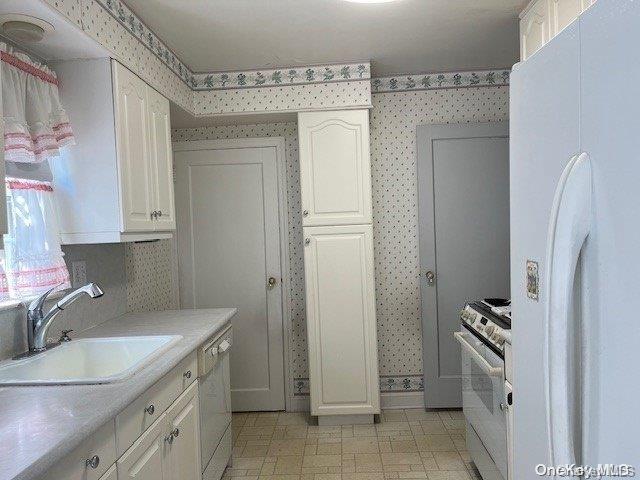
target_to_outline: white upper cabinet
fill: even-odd
[[[585,10],[597,0],[532,0],[520,16],[520,42],[521,60],[525,60],[533,54],[571,23]]]
[[[62,99],[73,124],[77,145],[65,150],[65,154],[51,163],[54,178],[62,243],[105,243],[170,238],[175,222],[169,101],[149,86],[137,76],[114,60],[104,59],[66,61],[53,64],[60,80]]]
[[[172,230],[176,228],[175,217],[173,178],[173,165],[169,105],[169,101],[155,90],[148,88],[148,109],[150,140],[150,162],[153,174],[152,181],[154,213],[155,229],[166,230]]]
[[[521,59],[523,60],[529,57],[545,44],[550,39],[550,27],[549,0],[537,0],[534,4],[533,3],[520,19],[520,37]]]
[[[113,61],[113,80],[115,95],[115,118],[117,151],[120,179],[120,186],[122,205],[123,231],[139,231],[154,230],[156,226],[152,212],[152,208],[155,203],[153,197],[153,178],[150,151],[151,118],[147,86],[141,79],[124,67]]]
[[[303,220],[303,226],[363,224],[372,223],[372,208],[369,140],[369,122],[367,110],[306,112],[298,114],[299,147]]]

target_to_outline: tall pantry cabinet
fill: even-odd
[[[367,109],[346,111],[302,112],[298,116],[299,152],[300,157],[307,323],[311,406],[311,414],[317,416],[320,424],[342,423],[346,421],[373,422],[373,415],[380,412],[374,277],[371,182],[369,143],[369,122]]]

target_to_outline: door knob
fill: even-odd
[[[272,288],[275,286],[277,281],[275,277],[269,277],[267,283],[267,287],[271,289]]]
[[[433,286],[433,285],[435,281],[435,276],[434,272],[430,271],[427,271],[425,275],[428,286]]]

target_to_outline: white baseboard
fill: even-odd
[[[416,391],[412,392],[381,392],[381,409],[425,408],[424,397],[424,392],[420,391]]]
[[[305,395],[306,396],[296,396],[290,397],[290,403],[288,411],[295,412],[310,412],[310,397]]]
[[[424,393],[419,390],[414,392],[381,392],[381,409],[425,408],[424,399]],[[288,410],[292,412],[306,412],[310,411],[310,396],[294,396],[290,398],[290,404]]]

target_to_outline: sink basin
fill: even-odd
[[[180,340],[182,336],[140,336],[134,337],[93,338],[73,340],[39,354],[22,359],[0,363],[0,385],[41,385],[114,383],[130,377],[147,365],[155,358]]]

